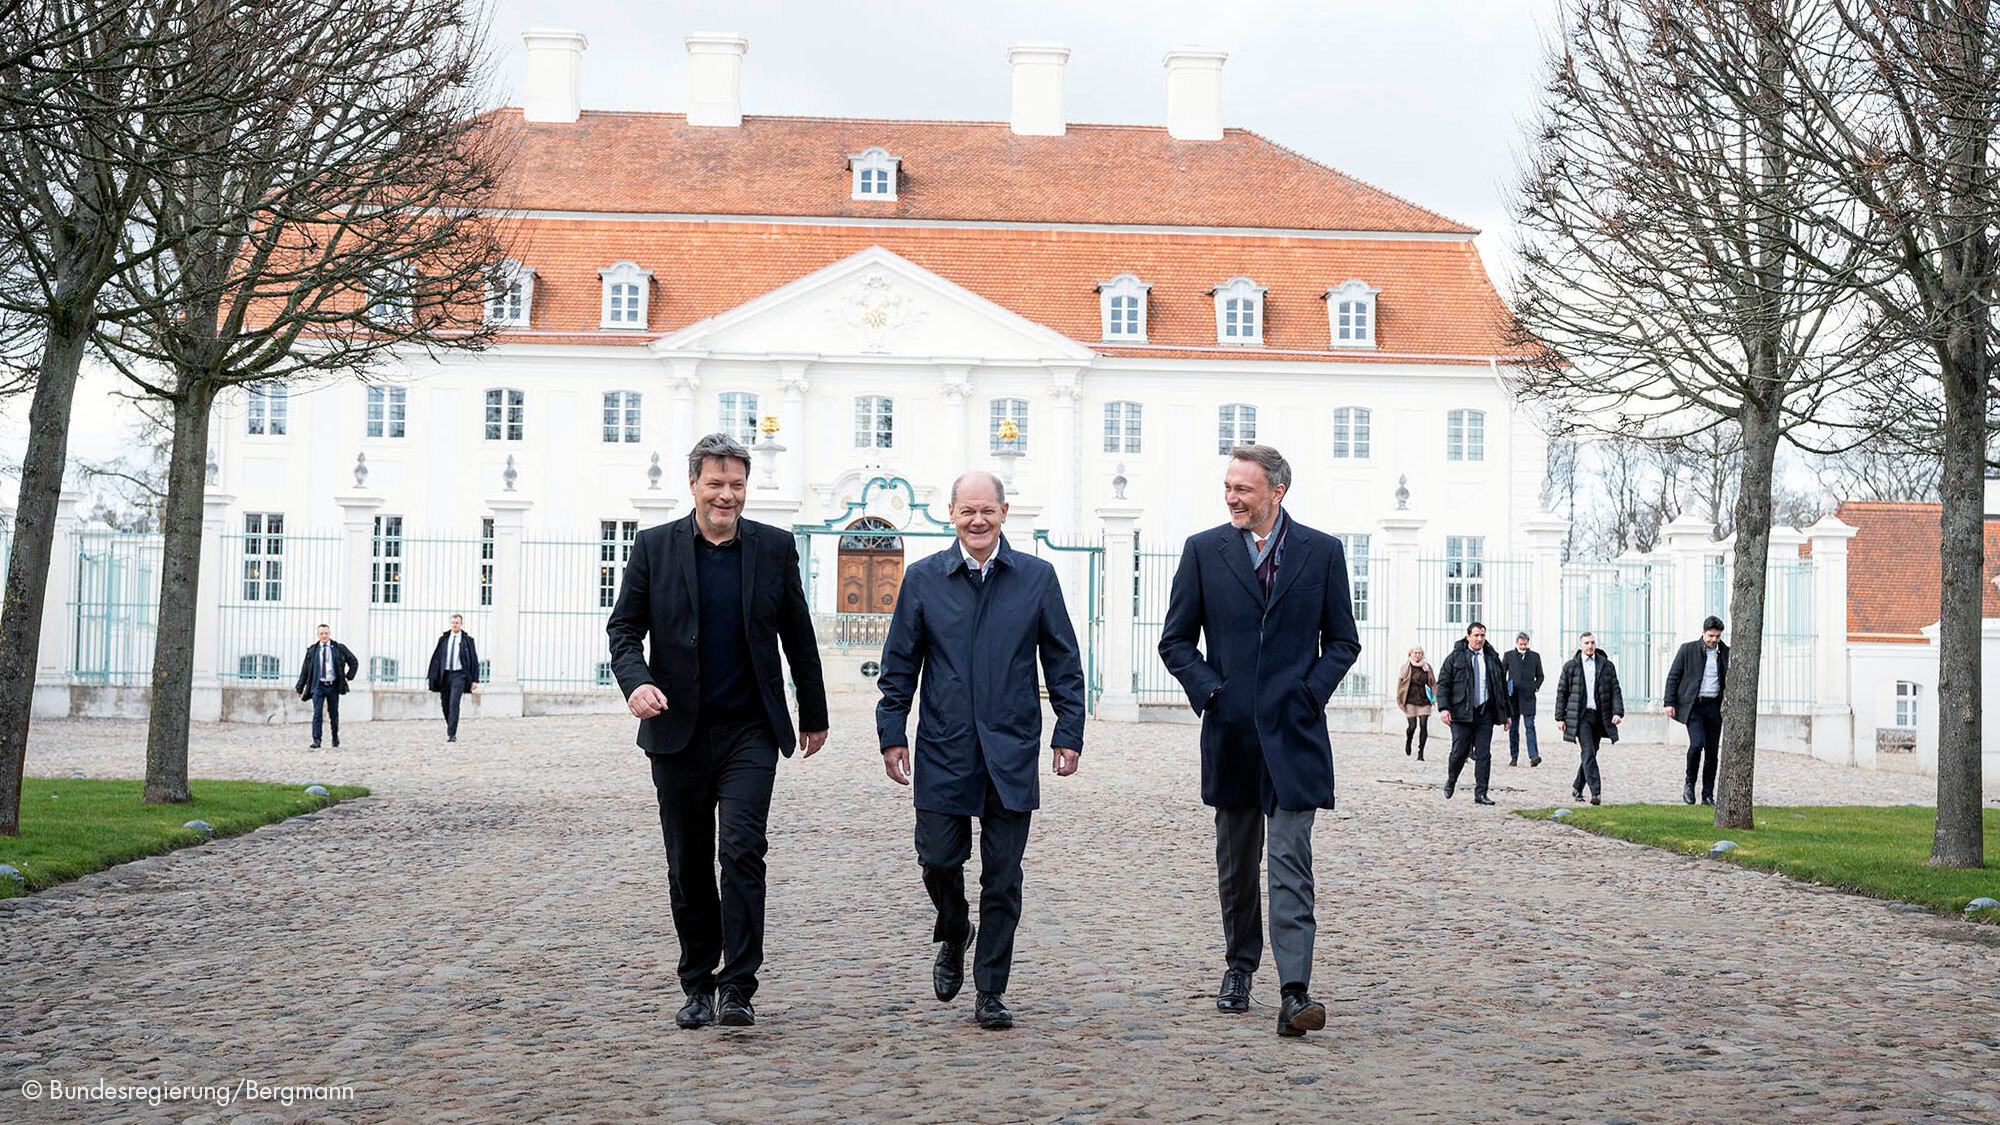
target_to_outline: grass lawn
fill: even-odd
[[[237,835],[263,825],[369,793],[358,786],[327,786],[328,796],[307,796],[304,784],[282,784],[236,780],[193,780],[190,785],[196,799],[186,804],[142,805],[142,780],[56,779],[31,777],[24,780],[19,837],[0,837],[0,862],[21,870],[29,893],[124,862],[205,842],[201,832],[181,826],[190,819],[208,822],[217,837]],[[0,878],[0,899],[20,894],[12,879]]]
[[[1974,870],[1927,867],[1935,822],[1934,808],[1906,806],[1794,807],[1761,806],[1756,810],[1754,831],[1716,829],[1711,807],[1676,805],[1617,805],[1577,808],[1561,823],[1595,833],[1704,857],[1713,843],[1727,838],[1739,846],[1722,860],[1879,898],[1901,900],[1957,915],[1975,897],[2000,898],[2000,810],[1984,810],[1987,868]],[[2000,925],[2000,908],[1988,908],[1968,917]],[[1552,808],[1520,810],[1520,815],[1547,820]]]

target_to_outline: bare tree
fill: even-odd
[[[1713,525],[1712,539],[1727,539],[1734,531],[1733,515],[1738,491],[1742,451],[1740,435],[1734,423],[1726,421],[1711,428],[1689,436],[1681,442],[1689,502],[1684,506],[1697,512]]]
[[[1823,489],[1839,500],[1938,503],[1942,471],[1941,458],[1938,453],[1896,447],[1885,441],[1866,443],[1840,453],[1815,455],[1809,462]]]
[[[128,304],[147,311],[102,333],[107,352],[132,383],[170,411],[172,438],[165,476],[163,561],[147,750],[146,802],[189,800],[187,746],[209,421],[217,395],[251,384],[367,374],[415,355],[482,346],[492,335],[482,316],[486,287],[503,254],[490,197],[507,153],[505,138],[480,119],[488,64],[483,15],[469,0],[275,0],[261,9],[269,26],[234,47],[239,80],[273,90],[272,97],[177,119],[171,132],[189,137],[167,151],[200,151],[202,137],[233,138],[204,156],[177,160],[173,189],[144,192],[137,212],[169,249],[111,282]]]
[[[1839,338],[1850,280],[1797,252],[1793,229],[1844,201],[1799,171],[1784,140],[1793,131],[1819,127],[1791,90],[1800,79],[1770,24],[1791,18],[1808,0],[1576,0],[1552,58],[1541,117],[1516,206],[1523,266],[1515,312],[1518,337],[1546,348],[1542,364],[1526,376],[1529,394],[1561,401],[1605,433],[1681,425],[1680,438],[1733,421],[1742,441],[1731,598],[1734,655],[1724,708],[1743,718],[1724,729],[1716,824],[1738,830],[1753,826],[1755,725],[1776,453],[1787,432],[1813,419],[1852,377],[1868,351],[1866,340]],[[1719,55],[1745,61],[1734,69],[1695,66],[1690,59]]]

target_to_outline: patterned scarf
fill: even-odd
[[[1278,522],[1272,531],[1271,540],[1263,560],[1256,568],[1256,574],[1260,582],[1267,603],[1272,595],[1279,558],[1288,528],[1288,518],[1281,508]]]

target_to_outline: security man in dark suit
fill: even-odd
[[[722,433],[700,439],[688,456],[689,482],[696,509],[685,518],[638,533],[607,626],[613,670],[632,714],[640,720],[637,742],[649,755],[669,868],[672,912],[681,947],[678,976],[687,999],[675,1018],[682,1028],[753,1025],[752,1002],[763,957],[767,826],[778,758],[802,742],[808,758],[824,744],[828,725],[821,666],[792,535],[741,517],[751,459],[748,449]],[[796,739],[786,703],[780,642],[793,679],[803,734]]]
[[[1702,638],[1680,645],[1665,682],[1664,714],[1686,725],[1689,741],[1682,798],[1686,805],[1696,803],[1695,785],[1699,771],[1701,804],[1712,805],[1718,764],[1722,698],[1726,685],[1730,647],[1720,640],[1725,626],[1719,617],[1711,615],[1704,620]]]
[[[1514,648],[1503,656],[1502,661],[1507,680],[1507,692],[1513,705],[1516,721],[1509,729],[1510,766],[1518,766],[1521,737],[1525,730],[1531,768],[1542,764],[1535,726],[1536,696],[1544,682],[1544,672],[1540,655],[1530,647],[1530,635],[1524,631],[1517,634]]]
[[[939,1001],[950,1001],[962,987],[964,949],[974,941],[975,1021],[985,1029],[1012,1028],[1014,1019],[1004,1000],[1022,905],[1022,864],[1033,810],[1039,807],[1038,771],[1042,713],[1036,666],[1038,656],[1057,721],[1051,741],[1054,774],[1067,778],[1078,769],[1085,717],[1085,681],[1076,638],[1055,571],[1047,561],[1015,552],[1000,533],[1007,514],[1004,484],[990,472],[971,472],[954,482],[948,503],[957,538],[952,546],[919,561],[905,572],[881,662],[877,724],[886,773],[897,784],[911,784],[913,770],[908,723],[913,704],[918,714],[914,766],[917,855],[937,916],[931,940],[942,943],[933,964],[933,990]],[[963,868],[970,855],[972,816],[980,818],[980,925],[970,922]]]
[[[463,632],[463,616],[455,613],[450,616],[450,629],[440,637],[431,658],[427,674],[428,690],[440,694],[441,707],[447,726],[447,741],[455,743],[462,696],[466,691],[475,691],[479,680],[479,659],[475,642],[470,634]]]
[[[322,713],[330,727],[332,747],[339,748],[339,698],[348,692],[350,679],[359,669],[358,661],[346,646],[331,639],[329,626],[321,623],[317,628],[317,640],[306,652],[295,690],[302,700],[310,698],[313,702],[311,748],[318,749],[322,743]]]
[[[1482,622],[1469,623],[1466,634],[1456,645],[1439,670],[1437,702],[1439,716],[1450,732],[1451,746],[1444,797],[1451,798],[1468,757],[1474,763],[1476,804],[1494,805],[1489,795],[1491,765],[1490,748],[1494,725],[1511,728],[1513,713],[1503,663],[1486,642],[1486,630]]]
[[[1251,983],[1263,951],[1259,864],[1268,854],[1271,944],[1281,986],[1276,1033],[1291,1038],[1324,1028],[1326,1009],[1309,995],[1316,927],[1311,837],[1316,810],[1335,807],[1335,777],[1324,708],[1361,651],[1341,541],[1299,524],[1281,507],[1293,476],[1289,465],[1274,447],[1251,445],[1233,449],[1223,485],[1231,522],[1188,538],[1172,586],[1158,651],[1201,719],[1202,801],[1216,809],[1218,885],[1227,961],[1216,1003],[1221,1012],[1248,1012]]]

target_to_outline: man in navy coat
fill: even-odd
[[[916,820],[915,843],[927,890],[938,912],[932,940],[941,944],[933,965],[933,987],[939,1001],[950,1001],[962,987],[964,950],[974,939],[962,872],[971,848],[970,818],[980,817],[981,898],[975,950],[976,1022],[987,1029],[1014,1026],[1004,999],[1022,904],[1022,864],[1032,811],[1040,806],[1037,765],[1043,717],[1035,662],[1039,659],[1056,721],[1052,742],[1054,774],[1067,777],[1078,769],[1085,714],[1085,682],[1076,638],[1054,569],[1047,561],[1015,552],[1000,533],[1007,513],[1003,482],[989,473],[971,471],[954,482],[949,503],[957,538],[952,546],[917,562],[906,570],[881,661],[878,730],[887,775],[901,785],[912,782],[912,757],[907,725],[914,700],[918,711],[914,768]]]
[[[1188,539],[1174,580],[1159,649],[1167,668],[1180,681],[1202,723],[1202,799],[1216,810],[1218,883],[1228,964],[1216,1003],[1225,1012],[1248,1012],[1251,980],[1262,955],[1262,923],[1258,876],[1268,828],[1270,931],[1281,987],[1278,1034],[1295,1037],[1325,1026],[1325,1008],[1308,996],[1316,926],[1310,835],[1316,810],[1335,805],[1334,772],[1324,708],[1361,650],[1340,540],[1298,524],[1281,507],[1291,481],[1291,468],[1275,448],[1253,445],[1233,449],[1223,491],[1231,522]],[[1196,647],[1205,632],[1206,652]]]

